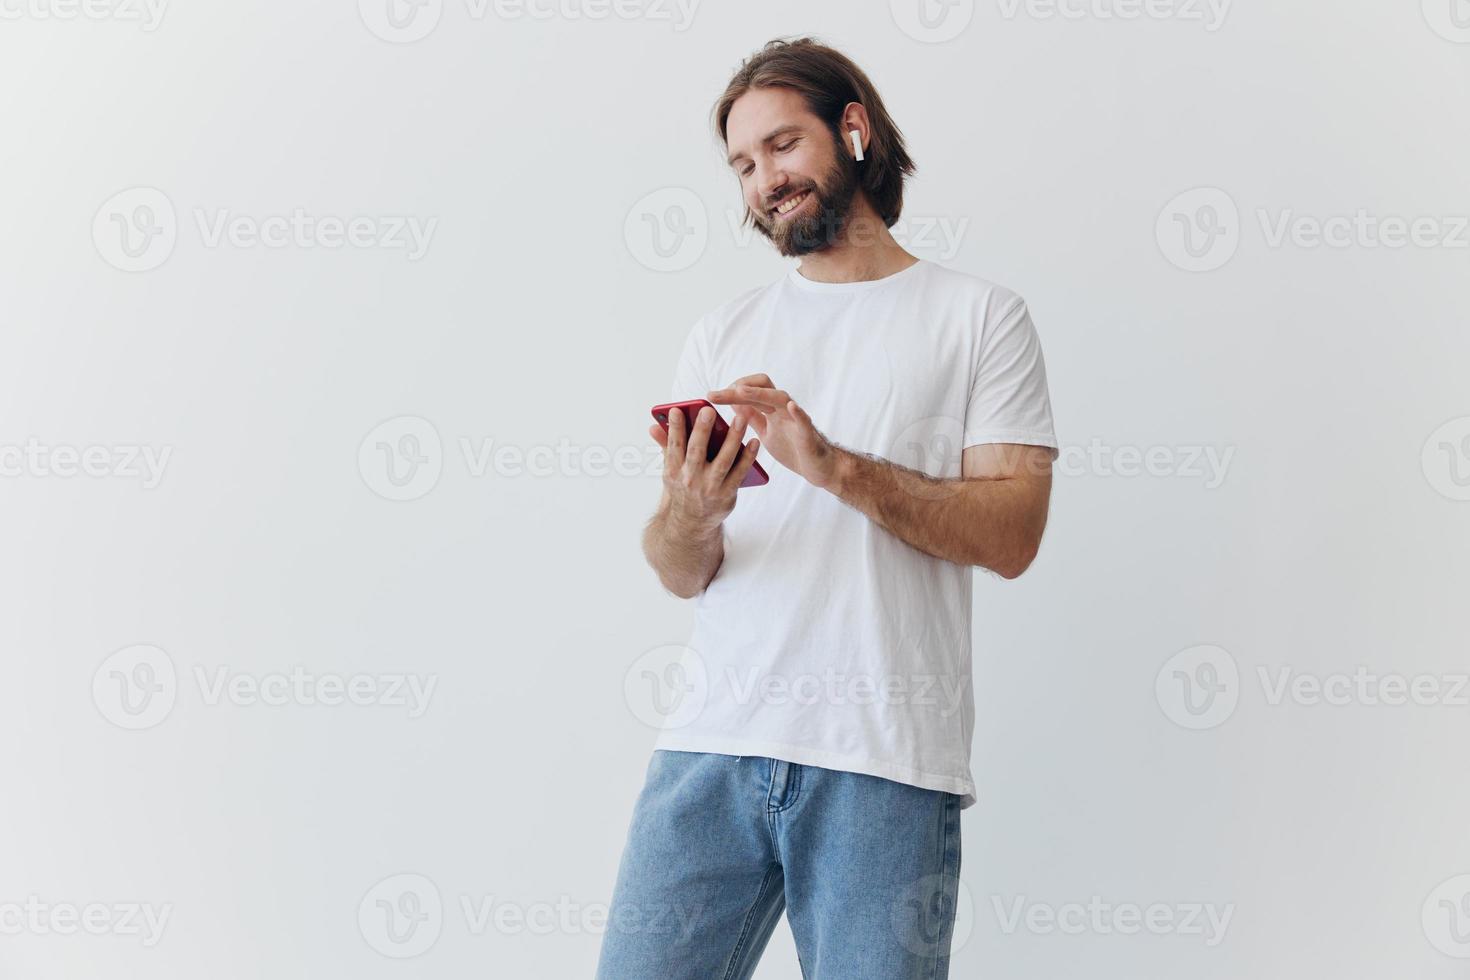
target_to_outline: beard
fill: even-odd
[[[845,158],[839,149],[833,164],[819,182],[793,188],[788,198],[809,190],[811,199],[801,203],[793,216],[783,218],[767,212],[751,212],[756,226],[784,257],[794,257],[824,250],[832,246],[846,228],[852,209],[853,200],[858,189],[855,161]]]

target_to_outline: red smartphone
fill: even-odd
[[[669,413],[676,410],[682,411],[686,420],[685,431],[686,437],[693,428],[696,416],[701,408],[708,406],[715,409],[715,418],[708,443],[707,462],[714,459],[730,430],[728,424],[719,413],[718,409],[705,399],[693,399],[679,402],[656,405],[651,410],[654,418],[667,432]],[[759,486],[769,482],[769,477],[757,459],[746,474],[739,487]]]

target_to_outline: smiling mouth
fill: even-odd
[[[806,199],[811,194],[811,190],[805,190],[787,199],[770,211],[771,215],[776,218],[783,217],[802,205]]]

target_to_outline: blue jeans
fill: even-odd
[[[812,980],[935,980],[947,977],[960,865],[960,796],[867,775],[795,764],[763,757],[655,750],[634,811],[602,943],[597,980],[743,980],[750,977],[784,908],[787,913],[803,976]]]

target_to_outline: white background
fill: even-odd
[[[964,882],[972,898],[955,977],[1463,977],[1470,908],[1450,918],[1470,872],[1470,707],[1448,695],[1467,666],[1464,597],[1470,584],[1470,316],[1467,182],[1470,13],[1463,0],[1127,5],[1127,0],[933,5],[934,31],[917,28],[916,2],[703,2],[609,7],[428,5],[395,30],[378,2],[169,4],[153,22],[141,7],[3,0],[0,38],[0,484],[0,977],[590,977],[631,808],[655,736],[623,694],[628,669],[648,650],[687,639],[693,608],[661,591],[637,546],[659,477],[585,471],[600,449],[646,455],[648,405],[664,399],[680,343],[699,314],[792,266],[738,225],[739,198],[708,113],[739,61],[771,37],[817,32],[869,72],[918,160],[900,236],[916,254],[1003,283],[1027,297],[1042,337],[1063,453],[1041,557],[1017,582],[976,576],[977,805],[964,813]],[[1224,937],[1005,926],[1017,900],[1058,910],[1100,902],[1231,909]],[[298,668],[309,678],[433,678],[428,705],[263,703],[212,688],[218,678],[263,681]],[[1282,671],[1324,679],[1357,670],[1440,686],[1439,704],[1318,703],[1272,693]],[[273,247],[208,234],[222,214],[247,229],[299,211],[313,220],[367,219],[365,243],[330,247],[311,235]],[[1361,212],[1370,220],[1430,218],[1423,243],[1394,248],[1357,230],[1338,248],[1274,230]],[[411,949],[381,935],[377,898],[438,894]],[[174,677],[136,731],[118,700],[138,658]],[[1196,678],[1201,657],[1222,670],[1219,707],[1195,730],[1174,668]],[[396,489],[380,451],[418,433],[423,470]],[[118,227],[161,196],[148,246],[129,260]],[[96,903],[116,926],[67,935],[54,910]],[[170,911],[154,944],[119,918],[128,902]],[[800,976],[784,923],[756,975]],[[434,224],[422,256],[392,245],[395,218]],[[463,902],[533,917],[551,929],[476,924]],[[1202,259],[1184,251],[1184,228],[1220,230]],[[515,470],[513,454],[557,451],[540,475]],[[158,480],[125,458],[168,452]],[[1161,465],[1126,476],[1128,454],[1153,451]],[[1219,480],[1191,457],[1230,454]],[[95,463],[68,476],[67,448]]]

